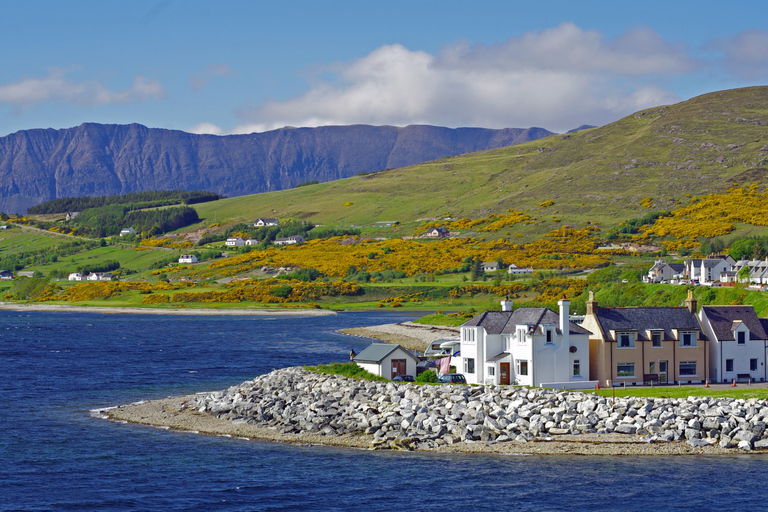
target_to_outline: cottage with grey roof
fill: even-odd
[[[399,375],[410,375],[415,377],[416,373],[416,366],[419,361],[414,355],[399,345],[384,343],[372,343],[361,352],[353,357],[353,361],[361,368],[375,375],[391,379]]]
[[[699,313],[700,324],[709,341],[710,359],[710,376],[712,380],[722,382],[731,382],[735,380],[762,381],[768,380],[768,367],[766,363],[766,350],[768,346],[768,319],[759,318],[751,305],[737,305],[733,306],[702,306]]]
[[[487,311],[461,325],[461,343],[460,356],[453,358],[451,363],[463,372],[469,384],[511,384],[578,389],[593,389],[596,383],[589,381],[590,368],[589,353],[589,331],[569,321],[570,301],[564,299],[558,302],[560,309],[559,314],[545,307],[526,307],[512,311],[512,301],[502,301],[502,311]]]
[[[581,325],[593,333],[590,339],[591,379],[597,380],[603,385],[619,384],[634,385],[649,383],[700,383],[709,378],[709,355],[706,336],[702,333],[696,314],[697,302],[690,289],[685,307],[638,307],[616,308],[600,307],[590,291],[585,318]]]

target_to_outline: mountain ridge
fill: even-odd
[[[235,196],[288,189],[307,181],[327,182],[361,173],[403,167],[448,156],[511,145],[553,135],[543,128],[518,129],[446,128],[427,125],[412,125],[404,127],[356,125],[309,128],[284,128],[261,133],[240,135],[199,135],[181,131],[147,127],[136,123],[127,125],[84,123],[75,128],[23,130],[0,138],[0,211],[23,212],[34,204],[62,197],[109,195],[148,190],[204,190]]]

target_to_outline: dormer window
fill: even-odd
[[[635,344],[633,335],[629,333],[622,333],[618,335],[618,348],[634,348]]]
[[[746,332],[742,331],[738,331],[740,332],[737,332],[737,343],[740,345],[745,345],[746,341]]]
[[[695,333],[686,332],[680,334],[680,347],[696,347],[696,340]]]
[[[546,334],[546,343],[553,343],[553,333],[551,329],[547,329]]]
[[[651,333],[652,343],[652,347],[659,348],[662,346],[662,333],[659,331],[655,331]]]

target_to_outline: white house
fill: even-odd
[[[400,346],[386,343],[373,343],[352,359],[357,365],[375,375],[391,379],[398,375],[407,375],[416,376],[416,367],[418,360],[415,356]]]
[[[701,306],[699,313],[699,320],[703,331],[709,340],[710,358],[709,356],[710,376],[713,381],[728,382],[749,378],[755,381],[768,381],[768,367],[766,359],[766,350],[768,346],[768,319],[758,318],[753,307],[748,305],[738,305],[736,306]]]
[[[564,299],[558,302],[560,309],[559,314],[543,307],[523,308],[511,311],[512,301],[502,301],[502,311],[486,311],[461,326],[461,354],[450,362],[465,374],[468,384],[510,384],[577,389],[595,388],[595,382],[589,381],[589,331],[569,321],[569,311],[570,301]]]
[[[136,232],[134,228],[130,227],[126,228],[123,228],[120,232],[119,236],[134,235],[136,235]]]
[[[257,245],[261,242],[259,240],[255,239],[248,239],[246,240],[245,241],[245,245],[251,246],[252,245]]]
[[[178,262],[181,263],[198,263],[198,258],[194,255],[180,255]]]
[[[232,238],[228,238],[226,241],[226,246],[244,246],[245,244],[244,240],[240,237],[236,237]]]
[[[443,238],[448,236],[449,232],[447,228],[440,226],[442,227],[436,227],[431,229],[427,231],[424,236],[430,238]]]
[[[656,260],[654,264],[649,271],[647,277],[643,279],[646,282],[657,283],[682,278],[685,272],[685,264],[681,263],[668,263],[663,260]]]
[[[732,264],[725,259],[718,259],[708,258],[701,261],[701,265],[699,275],[699,282],[703,285],[707,285],[716,282],[720,282],[720,277],[723,272],[731,270]]]
[[[483,262],[481,263],[481,267],[483,272],[491,272],[498,271],[501,267],[498,262],[494,261],[492,262]]]
[[[298,235],[294,236],[286,237],[282,238],[278,238],[274,240],[273,244],[279,246],[283,245],[287,245],[302,244],[306,240],[301,236]]]
[[[279,225],[279,220],[276,218],[259,218],[255,220],[254,225],[256,227],[275,226]]]
[[[87,275],[86,280],[91,281],[111,281],[114,277],[111,272],[92,272]]]
[[[69,282],[70,281],[83,281],[84,279],[83,275],[82,274],[75,272],[77,273],[70,273],[68,277]]]
[[[514,264],[510,264],[508,268],[508,274],[511,275],[515,275],[530,274],[534,272],[533,268],[527,267],[529,268],[521,268]]]

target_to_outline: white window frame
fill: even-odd
[[[758,367],[758,359],[756,358],[751,358],[750,361],[750,372],[752,372],[757,371]]]
[[[697,337],[694,332],[683,332],[679,334],[679,348],[697,348]]]
[[[662,346],[663,337],[662,335],[662,331],[651,331],[652,348],[661,348]],[[657,337],[658,339],[658,345],[656,342]]]
[[[617,333],[617,348],[624,349],[630,349],[635,348],[635,338],[632,333]],[[627,345],[623,345],[625,336],[627,341]]]
[[[575,359],[573,360],[572,371],[572,376],[575,377],[581,377],[580,366],[580,361],[579,359]]]
[[[685,377],[697,377],[697,361],[680,361],[678,365],[678,370],[679,380],[686,380]],[[683,365],[693,365],[694,374],[683,373],[682,370]]]
[[[464,372],[468,374],[474,374],[475,372],[475,359],[473,358],[465,358],[464,361]]]
[[[487,374],[492,377],[495,376],[495,366],[488,366],[487,369]]]
[[[528,360],[516,360],[516,371],[517,375],[522,376],[527,376],[528,374]],[[523,373],[523,363],[525,366],[525,370]]]
[[[616,371],[617,379],[630,378],[635,378],[636,373],[635,370],[635,362],[629,362],[627,363],[617,363],[616,367]],[[621,366],[629,368],[631,365],[631,375],[619,375],[620,372],[619,369]],[[628,373],[628,370],[625,370],[625,373]]]

